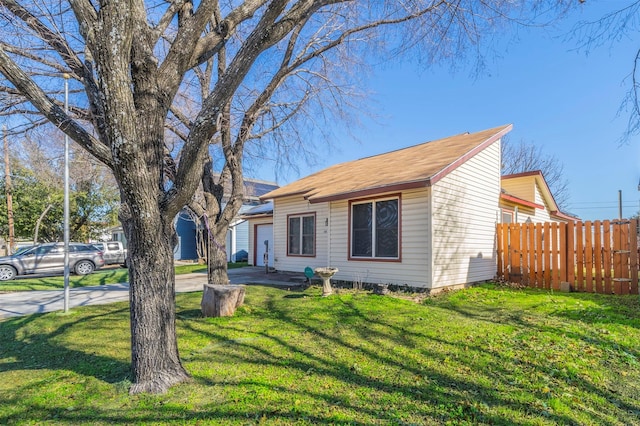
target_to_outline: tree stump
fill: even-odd
[[[218,285],[204,284],[204,289],[201,304],[202,313],[204,317],[214,317],[233,316],[237,308],[244,303],[245,290],[244,286],[230,285]]]

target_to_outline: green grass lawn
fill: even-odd
[[[422,302],[345,290],[323,299],[317,286],[300,293],[259,286],[248,286],[245,303],[232,318],[201,318],[199,308],[201,293],[180,294],[177,299],[179,343],[182,361],[194,380],[173,388],[165,395],[129,395],[129,331],[127,303],[78,308],[67,315],[55,313],[8,319],[0,322],[0,424],[226,424],[249,425],[253,424],[452,425],[640,425],[640,304],[638,298],[580,294],[560,294],[487,285],[426,299]]]
[[[128,282],[128,270],[125,268],[106,268],[98,270],[91,274],[82,276],[74,275],[70,275],[70,286],[71,288]],[[0,281],[0,292],[7,291],[51,290],[63,289],[64,285],[64,276],[52,276],[50,277],[24,278],[21,277],[11,281]],[[185,274],[195,272],[206,272],[207,266],[195,263],[193,264],[180,265],[175,267],[176,274]],[[246,262],[228,263],[229,269],[247,266]]]

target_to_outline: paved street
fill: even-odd
[[[54,290],[52,291],[30,291],[6,293],[0,294],[0,319],[31,314],[58,311],[62,311],[64,307],[64,290]],[[128,293],[129,287],[128,283],[122,283],[90,287],[73,288],[69,289],[69,304],[70,308],[89,305],[103,304],[128,300]],[[232,284],[257,284],[281,286],[297,286],[304,278],[303,274],[270,273],[266,274],[264,268],[251,267],[232,269],[228,271],[229,278]],[[202,291],[206,278],[206,273],[194,273],[176,276],[176,293],[185,292]]]

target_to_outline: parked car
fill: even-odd
[[[91,243],[96,247],[102,251],[104,259],[106,265],[117,264],[127,266],[127,250],[120,241],[110,241],[106,242]]]
[[[0,257],[0,281],[10,280],[19,275],[64,272],[64,243],[42,243],[20,251],[10,256]],[[105,264],[102,251],[90,244],[76,243],[69,243],[69,269],[77,275],[87,275]]]

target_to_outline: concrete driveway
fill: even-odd
[[[0,319],[39,313],[62,311],[64,307],[64,290],[52,290],[50,291],[31,291],[4,293],[0,294]],[[69,308],[81,306],[103,304],[128,300],[129,283],[120,283],[100,286],[73,288],[69,289]],[[296,274],[276,272],[267,274],[264,268],[254,267],[245,267],[228,270],[229,279],[232,284],[249,284],[268,285],[284,287],[294,287],[300,285],[304,279],[304,273]],[[176,293],[201,291],[207,278],[205,273],[194,273],[176,276]]]

